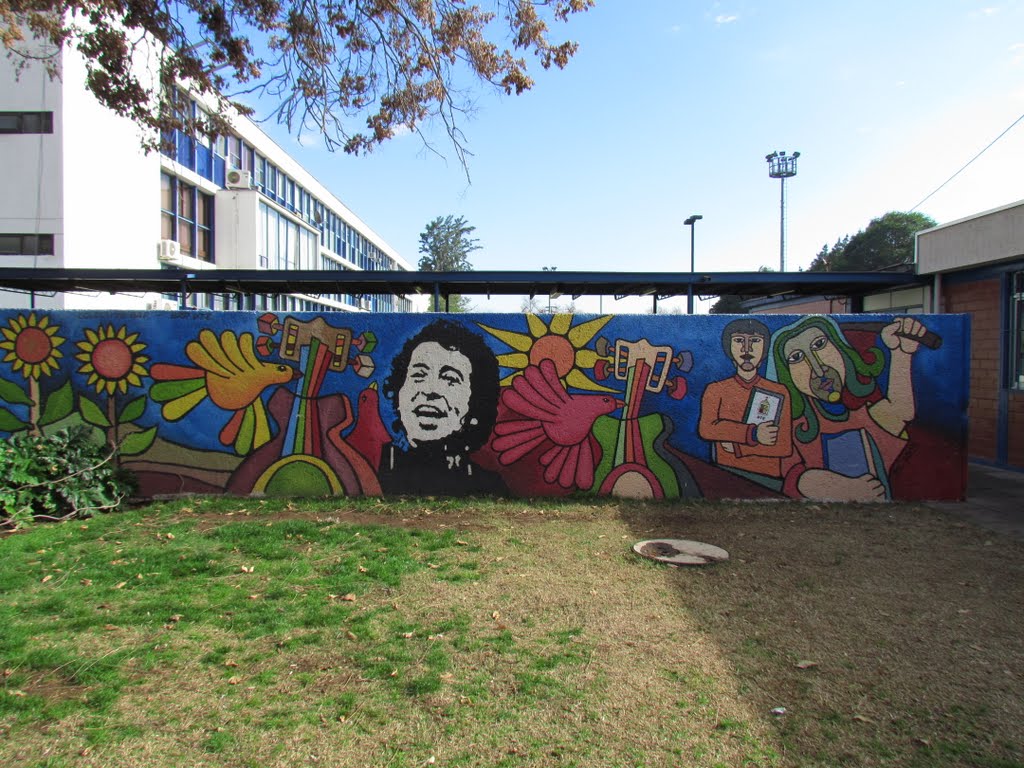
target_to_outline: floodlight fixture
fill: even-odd
[[[780,271],[785,273],[786,210],[785,180],[797,175],[797,160],[800,156],[800,152],[796,151],[789,155],[784,151],[776,151],[769,154],[765,158],[769,165],[769,177],[780,179]]]

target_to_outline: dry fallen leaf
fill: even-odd
[[[236,676],[230,677],[227,681],[229,685],[236,685],[240,683],[241,682],[241,678]]]
[[[802,670],[813,668],[818,666],[818,663],[813,661],[807,660],[803,660],[796,662],[795,667]]]
[[[80,584],[84,586],[91,586],[92,584],[92,579],[81,579]]]
[[[46,583],[50,581],[54,577],[50,573],[43,577],[42,582],[42,583]]]
[[[249,600],[257,600],[261,598],[261,594],[255,593],[257,594],[250,594],[248,597]]]
[[[175,614],[169,617],[169,622],[177,622],[181,620],[183,616],[179,614]]]
[[[346,637],[351,640],[354,641],[358,640],[357,636],[351,631],[346,631]]]
[[[498,619],[500,615],[499,611],[496,610],[491,613],[491,617],[494,621]]]
[[[368,569],[364,566],[361,565],[357,567],[360,573],[364,573],[368,572]]]
[[[174,540],[175,538],[174,534],[169,532],[165,534],[165,537],[169,540]]]
[[[853,716],[853,721],[858,722],[869,724],[873,724],[874,720],[862,715],[858,714]]]
[[[468,546],[469,542],[460,539],[456,541],[456,544],[462,546]]]
[[[349,593],[341,597],[342,601],[352,602],[356,602],[356,595],[352,593]]]
[[[233,667],[238,667],[238,663],[232,660],[227,660],[224,662],[224,666],[235,668]]]
[[[250,566],[242,565],[240,568],[241,572],[246,573],[253,573],[254,571],[254,566]]]
[[[408,639],[412,638],[415,634],[412,632],[406,632],[402,634],[402,638]]]
[[[114,589],[121,589],[126,586],[127,582],[128,581],[123,581],[114,586]]]

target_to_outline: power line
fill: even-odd
[[[929,199],[937,193],[980,157],[995,144],[1013,128],[1024,119],[1024,113],[1008,127],[962,167],[958,170],[937,188],[918,203],[908,212],[914,212]]]

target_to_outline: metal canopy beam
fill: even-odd
[[[685,296],[692,284],[695,293],[705,296],[736,295],[746,298],[778,296],[861,296],[868,293],[925,284],[927,280],[909,272],[790,273],[742,272],[699,273],[652,272],[644,273],[471,271],[459,272],[268,270],[169,270],[18,268],[0,268],[0,289],[42,292],[65,292],[72,291],[126,293],[152,292],[163,293],[229,293],[268,294],[301,293],[315,295],[338,293],[408,295],[418,293],[433,295],[547,295],[553,290],[575,296]]]

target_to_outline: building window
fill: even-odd
[[[181,253],[210,263],[214,263],[213,240],[213,197],[169,174],[161,173],[161,239],[176,240],[179,244]]]
[[[0,255],[54,255],[54,236],[50,234],[36,234],[0,233]]]
[[[0,134],[53,134],[53,112],[0,112]]]
[[[1024,391],[1024,272],[1016,272],[1011,277],[1011,353],[1010,358],[1012,378],[1010,384],[1011,388]]]

